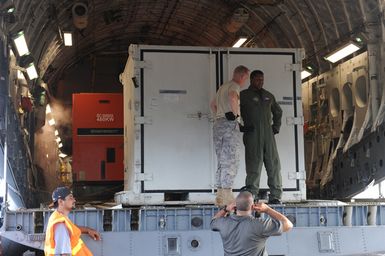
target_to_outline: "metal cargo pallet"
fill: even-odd
[[[84,240],[95,255],[125,255],[224,255],[218,248],[223,248],[218,233],[210,231],[210,221],[219,208],[212,206],[194,206],[190,207],[147,207],[124,209],[107,209],[75,210],[69,216],[78,226],[89,226],[101,232],[103,241],[93,241],[85,236]],[[272,207],[289,217],[294,222],[295,228],[291,232],[269,239],[267,247],[270,255],[347,255],[355,253],[371,253],[385,250],[385,244],[377,241],[385,231],[385,205],[380,203],[368,204],[345,204],[345,205],[316,203],[280,206]],[[2,228],[1,235],[7,241],[11,241],[39,250],[43,249],[44,233],[51,210],[23,210],[6,213],[5,224]],[[262,214],[260,218],[266,218],[266,214]],[[291,246],[300,243],[304,246]],[[352,245],[346,248],[346,242]],[[306,243],[302,242],[305,237]]]
[[[169,231],[192,230],[209,230],[211,220],[218,210],[216,206],[193,206],[191,207],[148,207],[120,209],[97,209],[75,210],[70,213],[69,218],[75,223],[80,226],[88,226],[93,228],[100,232],[152,231]],[[321,206],[302,204],[298,205],[274,206],[271,207],[282,213],[292,221],[295,227],[329,227],[350,226],[385,225],[385,204],[356,204],[334,205],[325,205]],[[36,234],[44,232],[52,210],[21,210],[19,211],[10,211],[6,213],[4,231],[22,231],[27,234]],[[266,214],[262,214],[260,218],[266,218]]]

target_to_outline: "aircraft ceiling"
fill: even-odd
[[[2,9],[12,3],[15,7],[16,22],[8,25],[10,36],[23,29],[27,43],[43,80],[49,84],[56,82],[61,73],[87,55],[105,52],[126,52],[130,43],[147,44],[207,46],[230,47],[241,36],[248,37],[245,46],[256,47],[284,48],[289,47],[304,48],[306,52],[305,65],[310,65],[319,73],[331,69],[331,64],[323,59],[324,55],[334,50],[340,45],[359,36],[363,41],[363,46],[375,38],[382,25],[381,1],[373,0],[188,0],[91,0],[85,1],[63,0],[21,0],[7,1],[1,0]],[[61,31],[73,31],[73,47],[65,47],[61,38]]]

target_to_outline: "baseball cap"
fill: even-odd
[[[53,201],[51,205],[56,202],[60,199],[64,199],[67,196],[73,193],[72,192],[68,187],[58,187],[53,191],[52,196],[52,201]]]

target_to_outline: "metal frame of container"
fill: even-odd
[[[124,72],[119,77],[124,87],[125,135],[125,191],[115,194],[115,200],[126,205],[167,204],[196,204],[213,203],[215,195],[214,179],[215,167],[215,156],[211,136],[212,119],[209,109],[209,102],[214,96],[216,90],[222,82],[228,80],[233,69],[238,65],[245,65],[252,69],[263,69],[266,79],[270,80],[268,89],[277,95],[277,100],[284,110],[282,133],[277,138],[281,161],[285,163],[282,171],[284,193],[282,198],[286,201],[300,201],[306,199],[305,170],[304,163],[300,72],[303,53],[302,49],[248,49],[193,47],[162,46],[130,45],[129,56]],[[200,126],[188,120],[188,132],[200,134],[187,140],[193,142],[187,147],[180,130],[185,131],[178,121],[173,136],[162,140],[169,129],[168,124],[175,121],[180,114],[175,109],[186,112],[186,116],[191,119],[207,121],[207,132],[197,132]],[[244,185],[244,163],[242,163],[233,188],[238,189]],[[198,108],[191,107],[191,98],[198,94],[197,100],[204,98]],[[268,189],[264,171],[261,180],[261,190]],[[179,142],[178,146],[169,145],[173,139]],[[202,136],[206,142],[197,146]],[[162,116],[163,120],[159,120],[158,116]],[[191,155],[186,156],[190,149]],[[287,152],[297,152],[292,155]],[[194,170],[191,166],[197,166]]]

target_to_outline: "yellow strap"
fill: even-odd
[[[80,238],[77,244],[72,250],[72,254],[75,255],[80,251],[83,245],[83,242]]]
[[[54,255],[55,253],[55,248],[49,248],[51,247],[47,248],[47,246],[44,250],[46,254],[50,255]]]
[[[72,250],[72,255],[76,255],[82,248],[83,244],[83,242],[80,238],[77,244]],[[55,248],[47,248],[47,246],[44,250],[47,255],[48,252],[48,255],[55,255]]]

